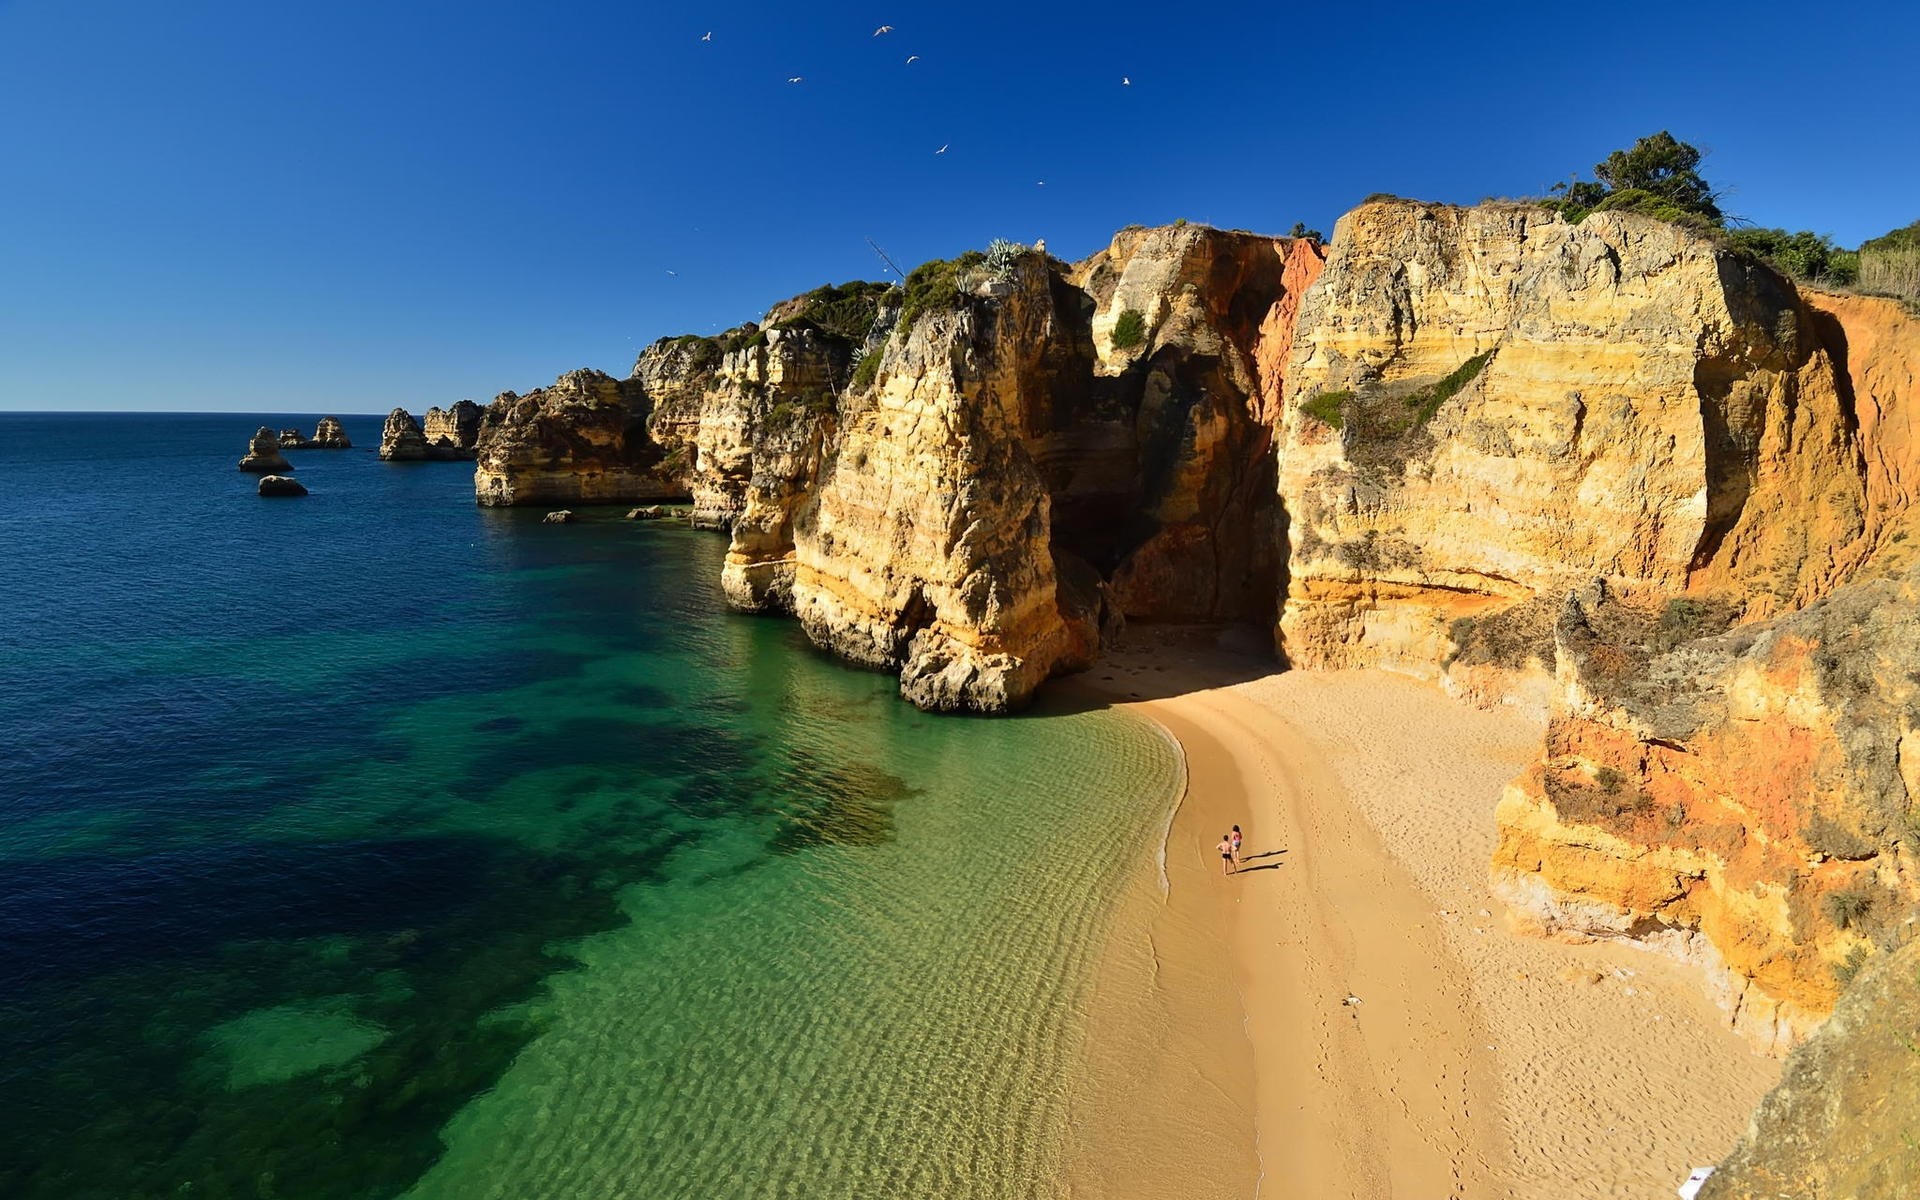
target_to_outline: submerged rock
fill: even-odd
[[[261,497],[295,497],[308,495],[310,491],[301,483],[292,477],[277,475],[266,475],[259,480],[257,492]]]
[[[543,518],[542,523],[551,524],[573,523],[575,519],[574,513],[570,510],[561,509],[548,513]]]
[[[237,464],[241,471],[263,474],[292,470],[291,466],[282,453],[278,437],[271,428],[263,426],[258,429],[251,442],[249,451]]]
[[[625,519],[643,521],[664,519],[672,515],[672,511],[664,506],[654,505],[634,508],[628,511]]]

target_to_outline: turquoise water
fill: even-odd
[[[0,1092],[0,1194],[10,1196],[1037,1196],[1054,1194],[1079,1067],[1081,1023],[1112,897],[1147,858],[1178,770],[1173,750],[1150,730],[1114,713],[1052,711],[1005,722],[928,717],[897,701],[892,680],[846,669],[808,649],[791,623],[724,614],[716,585],[722,539],[667,523],[539,524],[539,513],[477,510],[461,464],[380,464],[368,450],[293,454],[310,498],[262,502],[233,464],[257,424],[313,426],[314,416],[8,416],[0,421]],[[347,419],[357,445],[377,443],[378,418]]]

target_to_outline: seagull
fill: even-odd
[[[790,84],[797,84],[803,82],[803,77],[790,77],[786,80]]]
[[[873,36],[877,37],[894,31],[894,27],[890,25],[882,25],[875,30]]]
[[[666,271],[668,275],[671,276],[677,277],[678,272],[670,269]]]
[[[910,55],[906,60],[906,65],[910,65],[919,60],[920,56],[916,54],[917,55]]]
[[[1123,77],[1122,82],[1122,86],[1131,86],[1131,82],[1130,77]]]
[[[944,145],[934,152],[936,155],[943,155],[949,148],[949,144],[942,144]]]
[[[711,42],[713,34],[709,30],[700,40],[704,42]]]

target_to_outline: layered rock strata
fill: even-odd
[[[1048,384],[1063,343],[1056,333],[1069,316],[1054,307],[1053,274],[1040,255],[1021,259],[1002,298],[925,313],[886,344],[870,391],[849,406],[836,444],[825,460],[817,487],[794,521],[791,608],[814,641],[855,662],[900,672],[902,695],[925,709],[1001,712],[1019,706],[1050,673],[1089,660],[1087,637],[1069,630],[1058,601],[1050,531],[1051,500],[1024,438],[1031,415],[1045,408]]]
[[[421,422],[422,435],[433,457],[449,460],[464,460],[474,457],[484,409],[472,400],[459,400],[450,409],[429,408]]]
[[[1382,201],[1343,217],[1324,274],[1301,306],[1283,392],[1278,488],[1287,519],[1289,581],[1277,641],[1296,667],[1385,666],[1437,679],[1459,692],[1551,713],[1546,753],[1502,801],[1495,883],[1525,924],[1561,935],[1631,937],[1703,964],[1736,1024],[1769,1049],[1783,1050],[1822,1020],[1854,960],[1876,953],[1916,902],[1908,792],[1888,769],[1912,720],[1901,668],[1914,596],[1892,577],[1913,497],[1916,328],[1888,302],[1808,294],[1708,238],[1640,216],[1599,213],[1576,226],[1528,205],[1466,209]]]
[[[275,431],[263,425],[256,432],[250,442],[248,451],[238,463],[239,470],[259,474],[272,474],[293,469],[282,453]]]
[[[1036,450],[1054,494],[1059,539],[1109,575],[1115,604],[1127,617],[1192,621],[1244,620],[1270,623],[1276,615],[1281,557],[1269,397],[1279,389],[1286,357],[1270,343],[1291,340],[1291,314],[1322,268],[1323,252],[1315,242],[1184,226],[1121,231],[1106,250],[1075,266],[1068,279],[1089,297],[1093,376],[1083,411],[1050,423]]]
[[[384,423],[378,457],[384,461],[425,461],[430,457],[428,445],[417,420],[403,408],[394,408]]]
[[[647,435],[645,395],[637,385],[585,368],[562,375],[552,386],[525,394],[504,393],[487,408],[478,440],[475,480],[477,498],[482,505],[577,503],[588,504],[681,498],[685,493],[664,466],[664,451]]]
[[[317,424],[315,433],[307,448],[324,449],[351,449],[351,443],[341,423],[336,417],[326,416],[321,418]]]

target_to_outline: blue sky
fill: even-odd
[[[0,0],[0,408],[380,412],[529,389],[583,364],[624,375],[639,348],[661,334],[718,331],[818,283],[880,275],[869,236],[906,266],[1001,238],[1043,238],[1064,258],[1093,252],[1119,225],[1188,219],[1282,233],[1297,220],[1328,230],[1340,212],[1376,190],[1458,202],[1532,192],[1661,127],[1711,150],[1706,169],[1731,211],[1760,223],[1826,231],[1848,246],[1920,216],[1920,92],[1911,87],[1920,13],[1894,4],[1394,4],[1289,8],[1268,4],[1046,6],[1032,3],[574,4]]]

